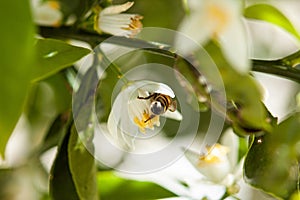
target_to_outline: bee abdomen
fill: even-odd
[[[168,107],[168,106],[170,103],[169,104],[169,99],[165,96],[159,95],[161,96],[158,96],[155,100],[155,101],[159,101],[164,108],[164,111],[166,111]]]

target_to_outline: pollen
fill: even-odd
[[[143,17],[139,15],[136,15],[130,18],[130,25],[129,23],[128,27],[122,29],[131,31],[131,37],[134,36],[139,33],[141,29],[143,26],[142,22],[139,20],[143,19]]]
[[[225,158],[225,157],[229,151],[229,149],[228,148],[217,143],[213,146],[207,146],[206,148],[208,152],[207,154],[203,155],[202,154],[199,158],[198,166],[200,167],[204,167],[202,166],[209,164],[214,164],[222,162]]]
[[[139,119],[139,118],[135,116],[134,119],[135,124],[139,127],[140,132],[145,133],[145,130],[146,128],[154,130],[152,129],[154,129],[154,125],[159,126],[159,116],[155,116],[155,117],[149,120],[147,120],[151,117],[150,116],[148,113],[144,112],[142,116],[142,119]]]

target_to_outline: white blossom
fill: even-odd
[[[60,10],[60,5],[58,1],[48,1],[32,0],[31,3],[33,14],[34,21],[39,25],[48,26],[59,26],[63,17],[63,15],[61,11]]]
[[[225,187],[232,192],[237,193],[238,191],[237,181],[241,179],[242,174],[241,170],[242,166],[242,161],[238,164],[238,139],[236,135],[229,128],[224,134],[221,141],[222,145],[218,143],[213,146],[207,147],[207,153],[202,154],[189,150],[186,151],[185,154],[187,158],[191,163],[200,173],[206,177],[208,181],[216,185],[221,185]]]
[[[242,15],[242,1],[230,0],[187,0],[190,8],[190,12],[183,20],[180,25],[178,30],[192,39],[199,44],[203,45],[211,39],[217,40],[220,44],[223,53],[231,65],[238,71],[242,73],[247,73],[250,69],[250,65],[248,57],[248,50],[246,32],[243,22]],[[191,43],[185,43],[186,39],[183,37],[178,37],[176,42],[177,50],[184,55],[188,55],[197,48]]]
[[[162,116],[173,119],[178,120],[182,120],[182,116],[177,109],[174,112],[168,111],[161,115],[152,116],[153,114],[150,109],[151,99],[138,99],[138,97],[147,97],[154,93],[159,93],[167,95],[171,98],[175,98],[175,95],[172,89],[168,86],[164,84],[150,81],[135,81],[126,86],[117,96],[113,103],[112,107],[107,123],[110,138],[117,143],[118,146],[125,149],[129,149],[133,147],[135,138],[140,134],[146,134],[149,132],[159,130],[160,126],[160,117]]]
[[[143,17],[137,14],[120,13],[126,11],[133,6],[134,2],[129,2],[119,5],[114,5],[103,9],[99,14],[96,23],[97,26],[95,27],[97,31],[101,33],[104,32],[113,35],[121,36],[132,37],[139,33],[142,27],[142,23],[140,21]]]

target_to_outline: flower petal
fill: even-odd
[[[117,97],[115,100],[110,113],[109,118],[108,116],[107,126],[109,133],[108,137],[109,137],[115,142],[117,146],[125,150],[133,149],[134,145],[133,143],[134,139],[131,135],[127,135],[128,131],[130,131],[130,129],[134,129],[131,131],[136,131],[136,127],[130,126],[132,124],[128,123],[128,119],[129,121],[127,108],[128,96],[126,92],[127,91],[122,91]]]
[[[62,13],[56,8],[52,7],[49,3],[45,3],[37,7],[33,8],[34,21],[38,24],[40,25],[49,26],[59,25],[63,17]]]
[[[178,31],[182,34],[178,34],[176,39],[175,42],[175,46],[179,53],[185,55],[189,55],[190,53],[200,47],[197,45],[203,44],[208,40],[213,32],[214,28],[212,24],[208,22],[205,16],[201,10],[197,11],[199,12],[193,12],[189,15],[184,18],[180,25]],[[202,27],[203,27],[200,31],[197,27],[201,28]]]
[[[231,168],[233,169],[237,164],[238,160],[238,156],[239,140],[238,136],[234,134],[233,130],[230,128],[224,132],[220,142],[221,142],[221,144],[229,148],[228,156],[227,154],[229,160],[231,164]]]
[[[116,5],[110,6],[106,8],[101,11],[100,15],[107,15],[116,14],[126,11],[131,7],[133,6],[134,2],[127,2],[125,3],[120,5]]]
[[[172,112],[168,110],[161,116],[165,116],[164,117],[176,120],[181,121],[182,119],[183,118],[181,113],[177,110],[176,110],[173,112]]]
[[[223,53],[233,67],[239,72],[245,74],[243,73],[248,73],[250,69],[250,63],[248,55],[248,42],[246,36],[246,31],[243,23],[241,19],[235,18],[230,24],[219,36],[219,41],[220,39],[221,46]]]
[[[200,173],[204,175],[211,181],[215,183],[220,183],[226,176],[231,170],[230,162],[229,161],[227,157],[223,152],[223,148],[225,148],[221,145],[217,144],[215,146],[210,148],[209,153],[206,155],[201,155],[195,152],[190,150],[186,150],[185,154],[187,158],[191,163]]]
[[[175,95],[173,91],[168,85],[161,83],[150,81],[143,81],[141,82],[144,85],[139,88],[145,91],[148,91],[150,93],[159,93],[167,95],[174,99]]]

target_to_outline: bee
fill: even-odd
[[[138,96],[137,98],[139,99],[146,100],[150,100],[150,108],[151,114],[149,118],[145,121],[143,122],[145,123],[150,120],[154,118],[156,116],[164,114],[167,110],[171,111],[172,112],[176,111],[177,107],[177,101],[172,99],[170,96],[164,94],[158,93],[153,93],[146,97],[142,97]]]

